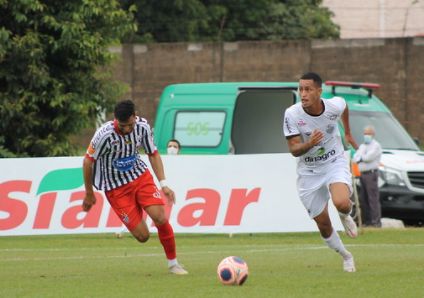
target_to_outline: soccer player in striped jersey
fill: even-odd
[[[178,262],[176,256],[176,245],[173,230],[165,215],[164,202],[149,170],[146,164],[141,158],[139,151],[141,148],[147,154],[154,173],[159,181],[162,190],[170,203],[175,203],[175,194],[166,182],[162,160],[153,141],[152,131],[147,121],[143,118],[136,116],[134,103],[130,100],[125,100],[116,104],[114,111],[115,120],[105,123],[97,130],[89,146],[83,162],[83,171],[86,196],[83,201],[83,210],[88,212],[96,202],[92,186],[99,190],[103,190],[112,208],[135,238],[142,243],[146,242],[150,235],[147,225],[143,218],[143,210],[150,216],[158,230],[158,235],[168,261],[168,268],[171,273],[182,275],[188,273]]]
[[[297,171],[298,175],[297,186],[300,198],[310,216],[316,223],[322,237],[329,247],[339,253],[343,259],[343,269],[347,272],[356,272],[353,255],[347,251],[338,234],[333,228],[328,211],[328,200],[331,198],[339,214],[347,235],[353,238],[357,237],[357,227],[350,214],[352,206],[350,196],[352,191],[351,180],[351,175],[346,158],[338,127],[338,120],[342,120],[345,132],[345,138],[354,148],[358,147],[350,132],[348,108],[344,99],[340,97],[325,100],[321,99],[322,87],[322,79],[315,73],[306,73],[300,78],[299,85],[300,102],[286,109],[283,124],[283,130],[287,140],[289,150],[297,159]]]

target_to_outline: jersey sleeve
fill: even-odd
[[[108,147],[107,138],[105,135],[105,130],[101,128],[96,131],[87,149],[86,154],[87,157],[93,160],[97,160],[99,156],[100,156],[105,152]]]
[[[344,98],[336,96],[338,97],[332,97],[331,101],[334,105],[339,113],[340,116],[344,111],[346,107],[346,103]]]
[[[140,121],[143,128],[142,143],[142,145],[144,149],[146,154],[151,155],[149,154],[154,154],[157,150],[156,146],[154,143],[153,132],[151,128],[146,119],[142,118],[141,117],[139,121]]]
[[[283,131],[286,138],[293,136],[301,135],[300,134],[300,133],[297,126],[292,112],[294,110],[290,109],[287,109],[284,114],[283,125]]]

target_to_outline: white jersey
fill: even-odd
[[[124,136],[118,132],[115,121],[109,121],[102,125],[96,132],[85,155],[95,161],[94,166],[93,184],[97,189],[108,191],[128,183],[136,179],[147,170],[147,165],[143,162],[139,153],[139,149],[144,149],[146,154],[153,154],[157,149],[153,141],[153,137],[150,126],[144,118],[136,117],[136,123],[132,132]]]
[[[303,142],[308,141],[312,133],[316,129],[324,133],[324,138],[320,143],[312,148],[305,154],[297,158],[298,174],[311,174],[319,172],[323,168],[339,157],[344,157],[344,150],[338,127],[338,122],[346,106],[345,100],[340,97],[335,97],[331,99],[323,99],[324,109],[323,113],[317,116],[312,116],[305,112],[300,102],[295,104],[287,109],[284,116],[283,129],[286,138],[300,135]]]

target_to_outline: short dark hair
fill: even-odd
[[[125,121],[129,119],[132,115],[135,115],[135,105],[133,101],[128,99],[118,102],[115,106],[114,111],[114,115],[117,120],[121,121]]]
[[[179,149],[180,148],[181,148],[180,142],[178,140],[174,139],[170,139],[167,144],[171,143],[169,142],[173,142],[177,143]]]
[[[320,76],[316,73],[312,72],[308,72],[308,73],[303,74],[300,79],[303,80],[313,80],[315,84],[319,87],[322,87],[322,80]]]

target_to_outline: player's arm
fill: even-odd
[[[377,145],[375,146],[371,146],[367,151],[362,154],[362,161],[366,163],[370,163],[374,161],[381,153],[381,149],[379,145],[378,147]]]
[[[318,130],[314,130],[310,137],[308,141],[304,142],[303,143],[302,139],[300,135],[291,136],[287,137],[287,141],[289,150],[293,156],[298,157],[305,154],[306,153],[312,148],[317,145],[321,142],[324,136],[322,132]]]
[[[153,154],[149,154],[148,157],[154,173],[159,181],[161,187],[163,192],[167,198],[169,203],[175,203],[175,195],[172,189],[170,189],[166,182],[165,177],[163,163],[160,155],[156,150]]]
[[[85,190],[85,196],[83,202],[82,207],[84,211],[89,211],[94,204],[96,203],[96,199],[94,194],[92,182],[93,174],[93,161],[91,157],[85,156],[83,162],[83,174]]]
[[[346,106],[341,116],[341,117],[345,132],[345,139],[347,142],[351,144],[354,149],[358,149],[358,146],[356,142],[351,134],[350,126],[349,121],[349,112],[347,104],[346,105]]]
[[[352,161],[356,163],[359,163],[363,161],[362,158],[363,152],[364,154],[364,149],[365,149],[363,145],[361,145],[356,151],[353,156]]]

